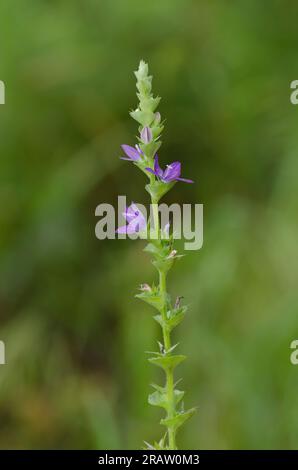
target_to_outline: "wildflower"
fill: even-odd
[[[142,154],[143,154],[141,150],[137,144],[135,147],[134,147],[124,144],[120,146],[122,147],[122,148],[127,157],[120,157],[121,159],[135,162],[141,159]]]
[[[121,145],[126,157],[122,158],[136,163],[140,170],[149,172],[156,176],[158,181],[150,176],[150,184],[146,184],[146,189],[150,195],[153,208],[153,217],[149,224],[150,232],[153,227],[157,238],[144,249],[153,255],[152,261],[159,274],[159,285],[151,287],[147,284],[140,284],[140,293],[135,296],[152,306],[160,313],[153,318],[160,324],[162,329],[163,343],[158,342],[159,352],[152,353],[154,357],[149,357],[149,362],[162,368],[166,375],[165,388],[154,384],[155,391],[147,398],[150,404],[166,409],[166,417],[160,421],[167,429],[166,433],[160,441],[152,446],[146,442],[148,449],[157,450],[177,450],[176,439],[176,433],[179,427],[194,414],[195,408],[184,411],[184,406],[177,407],[185,392],[176,389],[174,379],[174,368],[186,357],[182,355],[171,354],[178,344],[172,345],[170,331],[181,322],[187,307],[180,307],[182,297],[177,297],[174,308],[170,307],[172,304],[167,289],[166,281],[167,273],[172,266],[174,260],[181,257],[172,247],[172,243],[163,243],[163,237],[169,238],[170,226],[168,222],[161,230],[158,210],[160,198],[172,187],[171,183],[178,181],[193,183],[192,180],[181,178],[181,163],[177,161],[169,164],[164,171],[159,167],[157,152],[161,144],[159,138],[163,129],[160,113],[155,111],[161,98],[152,96],[152,77],[148,73],[148,65],[141,60],[138,71],[134,73],[137,79],[137,94],[139,102],[137,109],[129,114],[139,123],[139,142],[143,150],[137,145],[133,147]],[[139,232],[147,238],[147,224],[145,218],[136,205],[132,203],[125,211],[124,215],[127,225],[118,228],[116,232],[124,234],[134,234]],[[154,155],[154,162],[150,163]]]
[[[146,126],[146,127],[143,128],[140,134],[140,137],[143,143],[146,144],[150,143],[151,142],[153,138],[152,132],[151,128]]]
[[[123,234],[132,234],[142,232],[146,228],[147,224],[146,220],[144,216],[135,203],[132,203],[126,210],[123,214],[128,224],[120,227],[116,231],[116,233]]]
[[[162,182],[166,183],[170,183],[174,181],[182,181],[188,183],[193,183],[193,181],[189,179],[182,178],[180,177],[181,173],[181,163],[178,161],[174,162],[169,165],[167,165],[166,169],[164,171],[160,168],[157,155],[156,153],[154,160],[154,169],[152,169],[147,167],[146,170],[158,177]]]

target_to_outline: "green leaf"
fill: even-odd
[[[157,261],[161,261],[167,258],[170,254],[172,250],[172,246],[173,244],[171,239],[167,240],[163,239],[156,240],[152,239],[145,247],[143,251],[152,254]],[[168,259],[172,259],[174,258],[170,258]]]
[[[149,304],[155,308],[159,311],[161,311],[163,307],[164,303],[162,297],[156,292],[152,291],[150,292],[143,292],[139,294],[136,294],[135,297]]]
[[[161,420],[160,423],[161,424],[169,428],[176,430],[185,423],[188,419],[192,417],[196,411],[196,408],[193,408],[189,410],[181,413],[177,413],[173,418],[166,418]]]
[[[158,406],[167,409],[167,405],[168,405],[167,401],[167,397],[166,393],[157,391],[154,392],[148,396],[148,403],[153,406]]]
[[[143,79],[148,77],[149,68],[147,63],[144,60],[140,60],[138,70],[134,72],[135,75],[138,81],[139,81]]]
[[[167,312],[167,318],[166,323],[170,331],[178,325],[183,319],[185,315],[187,310],[187,306],[184,306],[177,309],[174,309]]]
[[[181,307],[181,308],[168,311],[167,314],[167,319],[166,317],[165,321],[161,315],[156,315],[152,318],[156,321],[163,327],[167,328],[169,332],[177,326],[183,319],[187,310],[187,306],[186,306]]]
[[[159,201],[161,198],[163,196],[174,186],[175,182],[167,183],[161,182],[163,181],[156,181],[152,183],[145,186],[146,191],[148,192],[155,201]]]
[[[149,177],[149,174],[147,170],[146,169],[150,164],[150,162],[144,155],[141,160],[135,161],[134,164],[136,166],[140,169]]]
[[[150,128],[152,129],[153,137],[155,138],[159,137],[159,136],[162,132],[164,128],[164,126],[162,125],[154,125]]]
[[[162,317],[161,315],[157,315],[153,317],[155,321],[157,321],[162,327],[164,326],[164,322]]]
[[[163,387],[162,390],[157,390],[148,396],[148,403],[153,406],[156,406],[161,407],[167,410],[168,407],[167,394],[166,390]],[[183,391],[178,390],[174,390],[174,394],[175,404],[176,405],[181,401],[183,397],[185,392]]]
[[[161,262],[166,259],[166,261],[171,251],[171,244],[167,241],[158,241],[158,244],[154,242],[154,240],[152,240],[152,242],[147,245],[144,249],[144,251],[149,253],[153,255],[156,261],[161,261]],[[173,258],[169,258],[170,260]]]
[[[158,366],[165,370],[172,370],[179,364],[186,359],[186,356],[182,355],[162,355],[164,356],[149,358],[148,360],[149,362]]]
[[[167,436],[167,431],[162,438],[160,440],[158,444],[158,449],[156,450],[166,450],[167,448],[166,442]]]
[[[176,405],[181,401],[184,396],[185,392],[183,391],[181,391],[177,389],[175,391],[174,389],[175,405]]]
[[[163,249],[159,241],[154,242],[154,240],[146,245],[143,251],[153,254],[155,256],[162,257],[163,251]]]
[[[130,116],[142,125],[143,127],[148,126],[152,123],[155,117],[154,113],[150,111],[141,111],[140,109],[136,109],[136,110],[130,112]]]
[[[157,260],[153,260],[152,263],[158,271],[160,271],[166,273],[170,270],[174,262],[174,259],[172,258],[163,258],[165,259]]]
[[[167,434],[166,432],[165,434],[161,440],[157,443],[155,440],[154,444],[151,444],[146,441],[144,441],[144,442],[147,447],[143,450],[166,450],[168,449],[166,444],[166,440]]]
[[[140,102],[142,102],[145,97],[146,99],[146,96],[150,95],[152,88],[152,76],[148,76],[141,79],[138,79],[136,86],[139,92],[137,95],[139,99]]]
[[[157,97],[150,96],[150,97],[143,98],[142,103],[142,109],[145,111],[150,111],[154,112],[158,106],[160,102],[161,98],[157,96]],[[155,115],[154,118],[155,120]]]
[[[147,144],[141,143],[139,145],[145,156],[149,158],[147,159],[149,162],[146,167],[150,167],[151,165],[152,160],[156,153],[159,149],[162,143],[161,141],[156,141],[152,140],[151,142]]]

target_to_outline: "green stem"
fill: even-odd
[[[171,347],[171,343],[170,332],[166,326],[167,304],[166,279],[165,273],[159,272],[160,281],[159,286],[161,296],[164,300],[164,304],[162,312],[162,316],[164,320],[162,330],[165,350],[168,351]],[[174,418],[175,414],[174,389],[174,384],[173,369],[169,368],[166,372],[166,384],[167,406],[167,411],[168,413],[167,418],[170,419]],[[175,433],[175,429],[170,427],[168,428],[169,448],[171,450],[176,450]]]
[[[153,199],[155,198],[151,197],[151,203],[153,215],[154,234],[154,239],[156,239],[156,240],[160,238],[159,221],[158,208],[158,199]],[[150,184],[153,184],[155,180],[155,179],[154,175],[151,174],[149,178],[150,180]]]
[[[165,350],[168,351],[171,347],[171,343],[170,332],[166,326],[167,314],[167,296],[166,279],[166,275],[163,271],[159,271],[159,290],[161,297],[163,300],[163,306],[161,314],[164,321],[163,323],[162,330],[164,345]],[[174,387],[173,369],[169,368],[166,372],[166,385],[167,407],[167,418],[169,419],[174,418],[175,414]],[[160,232],[158,210],[158,201],[154,201],[152,198],[153,216],[153,220],[155,231],[155,237],[160,240]],[[171,451],[176,449],[175,429],[169,426],[168,431],[168,447]]]
[[[152,201],[153,214],[154,230],[154,239],[156,239],[156,240],[160,238],[159,222],[158,209],[158,202],[156,202]]]

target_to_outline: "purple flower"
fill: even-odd
[[[158,177],[161,181],[165,183],[169,183],[175,181],[182,181],[188,183],[193,183],[193,181],[189,179],[182,178],[180,177],[181,171],[181,164],[179,161],[171,163],[170,165],[167,165],[165,170],[164,171],[160,168],[157,155],[156,153],[154,160],[154,169],[148,168],[146,168],[146,170]]]
[[[125,212],[123,214],[128,224],[120,227],[116,230],[116,233],[123,234],[132,234],[137,233],[142,231],[146,228],[147,224],[146,220],[144,216],[135,203],[133,203],[128,207],[127,207]]]
[[[151,142],[153,138],[152,131],[150,128],[151,127],[144,127],[141,132],[140,135],[141,139],[144,144],[147,144]]]
[[[121,159],[135,162],[136,161],[140,160],[140,159],[143,154],[143,153],[137,144],[136,147],[128,146],[130,145],[123,144],[121,146],[124,152],[127,156],[128,157],[120,157]]]

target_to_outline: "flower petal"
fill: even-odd
[[[140,224],[138,223],[134,223],[134,221],[127,225],[119,227],[116,231],[116,233],[121,234],[133,234],[138,232]]]
[[[127,232],[127,227],[126,225],[124,226],[119,227],[116,231],[116,233],[121,234],[126,234]]]
[[[178,181],[181,181],[187,183],[194,183],[194,181],[190,179],[180,178],[180,177],[175,179]]]
[[[128,207],[126,207],[126,209],[123,215],[128,223],[129,223],[134,220],[138,215],[139,217],[140,212],[137,206],[133,201],[132,204]]]
[[[137,233],[144,230],[147,224],[145,219],[141,213],[137,216],[137,217],[130,222],[127,227],[127,233],[131,234],[136,233]]]
[[[127,207],[125,212],[122,214],[125,218],[128,223],[130,223],[135,217],[135,212],[129,207]]]
[[[127,207],[123,215],[127,221],[128,225],[119,227],[116,231],[116,233],[123,234],[132,234],[137,233],[144,230],[147,226],[147,222],[142,212],[133,201],[129,207]]]
[[[171,182],[175,180],[180,177],[181,171],[181,164],[178,160],[177,162],[174,162],[169,165],[167,165],[167,167],[163,174],[162,179],[165,182]]]
[[[152,169],[148,167],[144,168],[149,172],[155,175],[156,176],[158,176],[156,172]]]
[[[139,224],[134,224],[136,223],[132,222],[125,228],[127,228],[127,232],[125,233],[130,234],[138,233],[139,231]]]
[[[135,215],[137,215],[141,212],[140,211],[137,205],[133,202],[132,203],[129,207],[130,210],[134,211]]]
[[[162,178],[163,174],[164,174],[163,170],[160,168],[158,159],[158,155],[156,154],[154,158],[154,170],[156,175],[160,178]]]
[[[124,152],[129,158],[130,160],[135,161],[139,160],[140,159],[140,155],[137,149],[128,145],[125,144],[121,145],[121,146]]]

